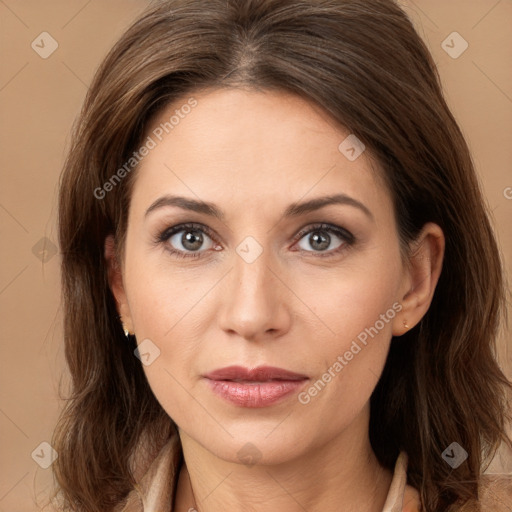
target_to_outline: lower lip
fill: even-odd
[[[256,382],[252,383],[246,382],[238,382],[206,379],[213,392],[226,400],[238,406],[252,408],[260,408],[274,404],[286,397],[297,391],[303,386],[307,379],[297,380],[283,381]]]

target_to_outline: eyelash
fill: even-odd
[[[319,223],[313,225],[307,229],[301,230],[295,237],[296,242],[300,241],[304,236],[317,231],[323,231],[333,233],[344,241],[338,248],[327,251],[307,251],[303,250],[300,252],[313,253],[317,252],[315,257],[327,258],[333,257],[345,250],[349,249],[356,241],[355,237],[349,232],[341,227],[325,223]],[[215,238],[211,230],[204,225],[193,223],[181,224],[165,229],[156,236],[155,244],[168,244],[166,250],[180,258],[200,258],[205,251],[185,252],[174,249],[167,243],[172,235],[182,231],[200,231],[204,233],[215,242]]]

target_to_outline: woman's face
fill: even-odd
[[[269,463],[287,460],[325,444],[344,432],[367,430],[368,402],[385,362],[392,334],[403,334],[400,302],[410,284],[402,264],[390,193],[370,165],[369,156],[350,134],[335,124],[320,108],[299,97],[285,93],[219,89],[187,96],[162,111],[148,130],[147,152],[138,168],[130,208],[121,288],[115,291],[125,323],[135,332],[147,378],[157,399],[179,428],[209,451],[226,460],[241,461],[248,455]],[[226,374],[210,380],[206,374],[232,365],[251,369],[268,365],[289,371],[299,376]],[[338,200],[323,204],[325,198],[336,196]]]

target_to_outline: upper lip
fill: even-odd
[[[309,378],[305,375],[296,373],[281,368],[266,366],[262,366],[250,369],[240,366],[231,366],[223,368],[217,369],[203,376],[212,380],[228,380],[251,381],[284,380],[301,380]]]

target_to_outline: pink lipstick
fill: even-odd
[[[276,403],[285,397],[300,389],[308,379],[307,376],[279,368],[264,366],[252,369],[239,366],[232,366],[216,370],[204,375],[212,391],[224,399],[238,406],[254,408],[263,407]]]

